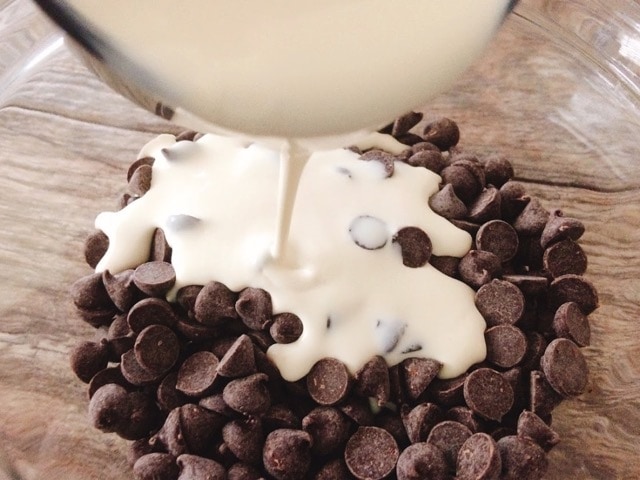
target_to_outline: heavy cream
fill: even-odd
[[[137,70],[127,70],[126,62],[110,65],[128,80],[142,84],[173,107],[179,107],[218,127],[251,135],[299,138],[337,135],[379,126],[411,109],[424,104],[434,95],[448,87],[467,66],[483,51],[506,12],[510,0],[296,0],[192,0],[185,2],[170,0],[66,0],[86,24],[93,25],[99,39],[119,51]]]
[[[302,335],[294,344],[275,344],[267,351],[286,379],[295,380],[305,375],[316,361],[324,357],[339,358],[353,373],[374,355],[383,355],[391,366],[410,356],[430,357],[443,363],[442,377],[456,376],[485,357],[484,321],[474,304],[474,291],[467,286],[443,274],[428,264],[419,268],[404,267],[399,247],[391,239],[400,228],[415,225],[429,234],[435,255],[462,256],[470,249],[471,237],[431,211],[427,199],[438,190],[439,176],[427,170],[396,162],[394,174],[388,179],[380,162],[359,160],[357,154],[345,149],[313,152],[301,176],[288,236],[280,256],[274,258],[273,247],[276,235],[277,188],[280,171],[280,151],[237,139],[207,134],[196,142],[176,142],[173,135],[161,135],[145,146],[139,155],[155,157],[151,189],[142,197],[120,211],[99,214],[95,225],[109,236],[109,249],[96,269],[115,272],[136,266],[148,259],[150,239],[156,227],[162,228],[173,250],[172,261],[178,281],[175,288],[217,280],[237,291],[249,286],[266,289],[271,295],[275,313],[288,311],[299,315],[305,328]]]

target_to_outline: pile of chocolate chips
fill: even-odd
[[[427,261],[444,273],[465,282],[476,291],[476,306],[486,320],[487,358],[459,377],[443,380],[436,377],[441,365],[433,360],[412,357],[390,368],[381,356],[373,358],[353,376],[340,361],[330,358],[321,359],[301,381],[287,383],[265,353],[271,344],[295,342],[304,327],[295,312],[273,314],[269,292],[251,287],[235,293],[219,282],[183,287],[171,304],[164,298],[175,282],[170,249],[160,229],[154,234],[149,261],[134,269],[112,274],[108,272],[86,275],[72,286],[72,297],[81,317],[100,331],[101,340],[81,342],[71,353],[71,366],[78,377],[89,385],[89,418],[95,427],[131,440],[129,458],[136,479],[220,480],[369,479],[540,479],[547,468],[546,454],[560,439],[551,427],[551,412],[562,400],[581,394],[587,385],[587,365],[579,348],[589,344],[590,332],[587,316],[598,307],[595,287],[582,276],[587,266],[586,255],[576,242],[585,230],[580,221],[546,209],[514,180],[511,164],[501,157],[478,158],[457,148],[459,130],[455,123],[445,118],[428,125],[421,136],[412,132],[423,117],[412,112],[382,130],[411,147],[398,157],[376,150],[361,152],[363,160],[383,161],[390,176],[396,161],[439,173],[444,183],[430,201],[431,208],[473,236],[473,249],[462,259],[425,254],[423,232],[410,231],[397,237],[406,267],[419,268]],[[145,193],[150,187],[152,157],[136,160],[128,172],[129,192],[121,201],[122,207]],[[88,237],[84,256],[93,268],[108,248],[108,238],[99,230]],[[196,133],[186,132],[177,139],[193,142]]]

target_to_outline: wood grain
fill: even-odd
[[[67,355],[78,339],[92,338],[94,331],[76,318],[67,293],[70,283],[89,271],[82,261],[82,243],[98,212],[114,208],[119,192],[123,191],[126,166],[142,145],[156,133],[181,130],[131,105],[102,85],[63,49],[23,76],[0,108],[0,425],[0,446],[25,478],[122,480],[132,478],[126,460],[125,442],[112,435],[101,434],[87,425],[85,389],[69,371]],[[560,208],[584,221],[588,229],[582,241],[590,260],[588,275],[599,289],[601,306],[592,317],[592,345],[585,349],[591,373],[588,391],[578,399],[567,402],[554,413],[554,424],[563,442],[551,452],[548,479],[640,479],[640,319],[640,148],[640,120],[594,73],[543,38],[528,35],[515,23],[501,33],[487,56],[451,92],[438,98],[424,110],[428,118],[446,115],[460,121],[463,148],[483,153],[498,152],[513,160],[519,178],[550,208]]]

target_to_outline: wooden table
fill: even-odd
[[[30,16],[32,8],[25,0],[0,1],[2,34],[12,39],[0,45],[0,77],[0,445],[25,479],[131,479],[124,442],[112,435],[103,435],[87,425],[85,389],[68,368],[68,351],[80,339],[92,338],[94,331],[76,318],[67,291],[72,282],[89,271],[82,261],[82,245],[97,212],[113,209],[125,185],[126,165],[153,134],[181,130],[135,107],[105,87],[48,34],[48,26]],[[640,478],[640,284],[640,147],[640,118],[616,84],[590,70],[580,70],[580,64],[543,37],[527,34],[522,23],[509,22],[483,60],[457,84],[455,91],[438,98],[424,110],[428,118],[447,115],[461,123],[463,146],[470,151],[503,153],[513,161],[519,178],[551,208],[561,208],[588,226],[582,243],[590,258],[588,275],[600,291],[601,308],[592,316],[592,345],[585,350],[591,372],[587,393],[554,411],[554,424],[563,442],[551,452],[548,479],[589,479]],[[20,53],[32,45],[40,54],[27,59]],[[10,70],[20,60],[31,69]]]

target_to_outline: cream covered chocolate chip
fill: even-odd
[[[354,243],[361,248],[368,250],[374,250],[379,249],[385,246],[388,240],[389,234],[387,224],[379,218],[368,215],[363,215],[355,218],[351,223],[349,227],[349,233]]]

